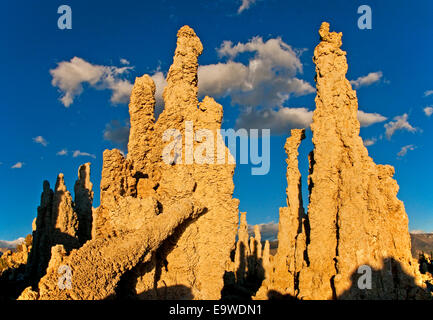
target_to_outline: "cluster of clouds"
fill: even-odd
[[[395,132],[396,129],[406,130],[410,132],[416,132],[421,130],[412,126],[407,122],[408,114],[404,114],[401,116],[394,118],[394,122],[388,126],[386,128],[387,137]],[[397,153],[397,157],[400,158],[404,157],[409,151],[414,151],[417,147],[411,143],[410,145],[406,145],[402,147],[400,151]],[[429,118],[433,113],[433,106],[426,106],[423,110],[424,114]],[[426,90],[424,93],[424,97],[427,97],[433,95],[433,90]]]
[[[96,158],[97,157],[93,154],[87,153],[88,152],[83,152],[79,150],[75,150],[71,152],[73,157],[75,158],[81,156],[86,156],[94,158]],[[32,139],[35,143],[40,144],[45,147],[48,145],[48,141],[43,137],[42,136],[38,136]],[[58,156],[65,156],[69,154],[69,151],[66,149],[62,149],[55,154]]]
[[[239,107],[240,111],[239,117],[236,121],[236,128],[271,128],[273,134],[283,134],[294,128],[304,128],[309,126],[312,120],[313,111],[305,107],[290,107],[284,106],[291,96],[301,96],[315,93],[315,88],[308,82],[299,78],[303,70],[303,66],[299,56],[306,50],[298,50],[294,49],[280,38],[272,38],[265,41],[262,37],[255,37],[246,42],[234,44],[230,41],[224,41],[217,51],[220,62],[213,64],[199,66],[198,71],[199,86],[198,93],[200,98],[208,94],[216,99],[229,97],[232,105]],[[66,106],[70,106],[74,98],[83,91],[83,84],[87,83],[92,87],[99,89],[107,88],[113,90],[111,102],[127,102],[133,85],[127,80],[121,77],[131,69],[129,61],[122,59],[121,63],[127,66],[121,67],[94,65],[80,58],[76,57],[68,61],[59,62],[58,67],[50,71],[53,76],[53,85],[58,87],[63,94],[61,101]],[[125,149],[129,133],[129,125],[116,122],[107,123],[104,133],[104,139],[111,141]],[[156,116],[163,111],[163,100],[162,93],[167,83],[163,72],[158,70],[151,75],[156,85]],[[385,116],[375,113],[367,113],[360,110],[358,116],[362,126],[367,126],[387,120]],[[382,77],[382,71],[376,71],[352,81],[355,87],[367,86],[379,81]],[[120,86],[125,89],[119,90]]]
[[[84,156],[87,157],[95,158],[97,157],[93,154],[87,152],[83,152],[79,150],[75,150],[70,152],[66,149],[62,149],[55,154],[58,156],[67,156],[68,154],[72,154],[72,157],[75,158]]]
[[[247,42],[235,44],[225,40],[217,50],[219,60],[216,64],[200,65],[198,69],[198,92],[199,98],[209,95],[217,99],[228,98],[231,104],[239,108],[239,116],[236,120],[236,128],[271,129],[272,134],[283,134],[294,128],[306,128],[311,124],[313,113],[308,107],[287,107],[287,103],[292,96],[302,96],[314,93],[315,89],[311,84],[299,77],[303,72],[303,65],[300,58],[305,49],[295,49],[278,37],[265,40],[261,37],[254,37]],[[128,103],[133,85],[126,77],[133,68],[128,60],[120,59],[120,67],[93,64],[79,57],[75,57],[68,61],[63,61],[50,71],[53,78],[52,85],[58,88],[62,94],[60,100],[65,107],[69,107],[83,91],[85,86],[100,90],[104,89],[111,90],[111,104]],[[414,133],[420,130],[409,123],[409,114],[396,116],[387,122],[388,118],[378,113],[370,113],[358,110],[358,119],[362,128],[384,122],[385,134],[364,140],[365,146],[371,146],[384,138],[390,140],[398,130]],[[104,139],[113,143],[126,151],[129,135],[129,123],[122,124],[118,120],[107,123],[103,133]],[[151,76],[156,86],[156,103],[155,113],[157,117],[163,110],[163,91],[167,83],[165,74],[160,70],[156,70]],[[383,72],[379,70],[349,81],[355,89],[386,81],[383,76]],[[243,0],[238,13],[248,9],[256,1],[252,0]],[[403,157],[409,150],[413,150],[412,145],[402,147],[397,157]],[[429,118],[433,113],[433,106],[426,106],[423,111]],[[94,156],[94,155],[76,150],[72,156]],[[41,137],[35,137],[34,141],[46,146],[47,142]],[[433,94],[433,90],[424,91],[425,98]],[[60,150],[57,155],[66,155],[68,150]]]
[[[98,90],[108,89],[112,91],[111,100],[113,104],[128,102],[132,88],[132,84],[128,80],[124,78],[132,68],[126,59],[121,59],[121,63],[127,65],[122,67],[95,65],[90,63],[79,57],[74,57],[69,61],[63,61],[59,63],[56,68],[49,70],[52,77],[52,85],[59,88],[63,95],[60,99],[61,103],[67,108],[73,103],[75,98],[83,92],[83,86],[88,85]]]
[[[55,154],[58,156],[66,156],[70,153],[71,153],[73,158],[81,157],[83,156],[95,158],[97,157],[93,154],[87,152],[83,152],[79,150],[76,150],[69,152],[66,148],[62,149]],[[43,147],[47,147],[49,143],[43,136],[38,136],[31,139],[34,143],[42,145]],[[11,166],[11,169],[22,169],[25,164],[24,162],[20,161],[18,162],[17,162]],[[4,163],[0,162],[0,166]]]
[[[385,136],[387,140],[391,140],[392,136],[398,131],[405,131],[413,133],[420,131],[420,129],[413,126],[408,121],[409,116],[406,112],[405,114],[396,116],[388,122],[384,124],[385,132],[384,136],[382,135],[364,140],[364,146],[371,146],[380,140],[382,140]],[[412,145],[407,145],[402,147],[400,151],[397,153],[397,157],[400,158],[404,157],[408,151],[414,150],[416,147]],[[381,122],[387,120],[385,117]]]
[[[395,117],[389,122],[384,125],[385,129],[385,136],[389,141],[397,131],[405,131],[409,132],[414,133],[422,131],[421,129],[413,126],[408,122],[409,115],[406,113]],[[417,147],[412,144],[402,146],[400,150],[397,154],[397,158],[401,158],[407,155],[408,152],[416,149]],[[380,136],[377,138],[373,138],[364,140],[364,145],[369,146],[375,144],[378,140],[382,140],[383,136]],[[433,113],[433,106],[427,106],[422,110],[427,117],[431,117]],[[433,90],[426,90],[423,96],[426,97],[433,95]],[[360,83],[363,81],[357,81],[362,78],[358,78],[356,82]],[[374,79],[371,76],[370,79]]]

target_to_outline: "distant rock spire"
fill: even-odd
[[[266,278],[256,295],[255,299],[265,299],[271,291],[301,299],[410,299],[426,297],[417,266],[411,255],[407,215],[402,202],[397,198],[398,186],[393,178],[394,170],[391,166],[376,165],[369,156],[360,136],[360,124],[357,118],[358,106],[356,94],[346,77],[348,68],[345,51],[341,50],[342,33],[330,32],[328,23],[323,22],[319,30],[320,42],[315,49],[313,61],[316,65],[316,105],[311,126],[314,148],[309,157],[310,165],[309,185],[310,197],[307,216],[303,212],[297,156],[297,149],[304,136],[303,131],[293,131],[285,146],[288,155],[287,181],[287,207],[280,210],[279,239],[278,252],[274,258],[272,272],[266,274]],[[358,287],[359,267],[371,269],[372,288],[368,290]]]
[[[90,180],[90,163],[87,163],[80,166],[78,172],[78,179],[74,186],[75,199],[74,200],[74,208],[76,212],[79,221],[78,234],[79,241],[81,245],[87,241],[91,239],[92,225],[92,208],[94,193],[92,189],[93,185]]]

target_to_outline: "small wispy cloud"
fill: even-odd
[[[43,136],[38,136],[34,138],[33,137],[33,141],[36,143],[43,145],[45,148],[48,144],[48,143],[45,138],[41,137]]]
[[[121,64],[124,65],[130,65],[130,63],[127,59],[121,58],[120,61]]]
[[[82,152],[79,150],[77,150],[73,152],[73,157],[75,158],[81,156],[86,156],[94,158],[95,158],[97,157],[93,154],[91,154],[86,152]]]
[[[63,156],[67,155],[68,152],[67,149],[63,149],[59,151],[55,154],[58,156]]]
[[[397,156],[401,158],[402,157],[403,157],[408,153],[406,152],[411,151],[415,149],[416,147],[413,145],[405,145],[407,146],[403,146],[399,152],[398,151]]]
[[[10,168],[15,169],[19,169],[23,167],[24,163],[22,162],[18,162],[16,163]]]
[[[384,125],[385,129],[386,129],[385,134],[388,140],[393,136],[395,132],[401,130],[405,130],[413,133],[417,131],[418,131],[418,129],[413,127],[408,121],[408,114],[402,114],[404,115],[394,117],[392,121],[389,122]]]
[[[374,145],[377,141],[377,138],[369,138],[371,139],[367,139],[363,140],[363,142],[366,147]]]
[[[377,113],[368,113],[361,110],[358,110],[358,120],[360,121],[360,125],[363,127],[367,127],[376,123],[379,123],[387,120],[387,117]]]
[[[423,110],[427,117],[430,117],[433,113],[433,107],[429,106],[423,109]]]
[[[367,76],[362,76],[358,78],[355,80],[351,80],[350,82],[355,89],[359,88],[363,86],[368,86],[376,82],[380,81],[383,75],[382,71],[378,71],[376,72],[372,72],[366,75]]]
[[[250,8],[252,4],[253,4],[257,1],[255,0],[242,0],[241,6],[238,9],[238,14],[239,14],[246,10]]]
[[[424,92],[424,97],[426,97],[432,95],[433,95],[433,90],[428,90]]]

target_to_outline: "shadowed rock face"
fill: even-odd
[[[66,188],[63,174],[58,175],[56,183],[55,190],[51,190],[48,181],[44,181],[40,204],[33,228],[33,244],[29,256],[29,261],[26,268],[27,277],[32,281],[38,281],[45,274],[48,263],[51,257],[51,247],[58,245],[63,245],[66,251],[78,248],[84,243],[91,238],[92,214],[92,208],[93,196],[92,185],[90,181],[90,162],[79,167],[78,175],[78,179],[75,184],[75,201],[73,201],[70,193]]]
[[[356,95],[345,75],[348,69],[345,52],[340,49],[342,33],[329,32],[329,24],[325,22],[321,26],[319,32],[321,42],[316,47],[313,60],[316,65],[316,81],[317,87],[316,106],[311,127],[313,134],[314,151],[310,154],[310,174],[309,178],[310,200],[307,217],[303,213],[300,192],[300,176],[295,157],[302,135],[299,131],[292,131],[292,136],[287,139],[286,148],[288,152],[288,186],[287,191],[288,207],[280,209],[279,246],[273,264],[273,269],[255,298],[265,298],[267,293],[273,290],[283,295],[295,296],[301,299],[362,299],[404,299],[422,297],[423,293],[417,289],[419,275],[415,261],[411,257],[407,215],[403,204],[397,197],[398,185],[392,178],[395,170],[390,166],[376,165],[370,157],[359,135],[360,125],[357,117],[358,105]],[[356,275],[359,265],[368,265],[374,270],[373,289],[364,291],[356,288]]]

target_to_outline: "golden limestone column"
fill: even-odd
[[[190,27],[184,26],[178,31],[175,55],[167,76],[167,85],[164,90],[163,95],[165,106],[157,121],[153,125],[154,91],[153,81],[147,76],[137,79],[130,102],[131,132],[128,148],[128,159],[140,176],[137,187],[143,186],[144,193],[154,192],[162,209],[176,204],[179,198],[190,197],[194,203],[199,203],[206,208],[206,213],[187,225],[181,227],[156,253],[150,265],[139,265],[136,269],[136,291],[142,298],[161,299],[170,298],[219,299],[223,285],[223,276],[233,248],[235,244],[238,210],[238,200],[232,198],[234,188],[233,179],[235,165],[233,159],[225,145],[220,131],[223,114],[222,106],[209,97],[205,97],[200,103],[197,98],[198,86],[197,72],[199,56],[203,49],[199,39]],[[162,158],[168,145],[173,143],[173,139],[164,139],[164,135],[177,129],[181,136],[180,144],[176,144],[173,152],[179,156],[171,163],[167,163]]]
[[[411,256],[411,242],[408,230],[408,218],[402,202],[397,198],[398,186],[393,178],[394,168],[388,165],[376,165],[369,156],[360,136],[360,124],[357,118],[358,106],[356,94],[346,76],[347,69],[346,52],[340,49],[342,33],[330,32],[328,23],[324,22],[319,29],[320,42],[315,49],[313,61],[316,65],[316,78],[317,94],[312,126],[314,150],[310,155],[310,174],[309,179],[310,201],[307,215],[303,215],[300,188],[300,177],[295,158],[302,135],[300,131],[293,131],[286,144],[288,169],[287,208],[280,209],[279,247],[270,272],[256,296],[259,300],[268,298],[271,291],[301,299],[402,299],[425,298],[424,285],[420,280],[418,265]],[[357,282],[366,269],[371,270],[371,289],[360,288]]]
[[[69,254],[63,246],[54,246],[46,275],[39,283],[37,292],[29,288],[22,294],[21,299],[104,299],[119,296],[143,299],[219,299],[224,285],[223,276],[235,243],[239,200],[232,198],[234,188],[233,177],[235,164],[220,134],[223,112],[222,107],[209,97],[205,97],[200,103],[197,98],[197,80],[198,57],[202,51],[202,44],[191,27],[185,26],[178,31],[177,46],[172,64],[167,75],[167,86],[163,92],[165,107],[156,122],[154,117],[155,99],[155,84],[148,75],[136,79],[131,95],[129,106],[131,125],[127,157],[117,149],[104,151],[101,184],[101,205],[93,211],[92,239]],[[71,287],[63,291],[58,288],[58,269],[63,266],[70,267],[72,276]],[[77,186],[92,186],[86,179],[81,178]],[[89,207],[85,201],[79,207],[79,212]],[[85,192],[81,195],[84,200],[94,194]],[[171,152],[164,151],[174,144]]]

